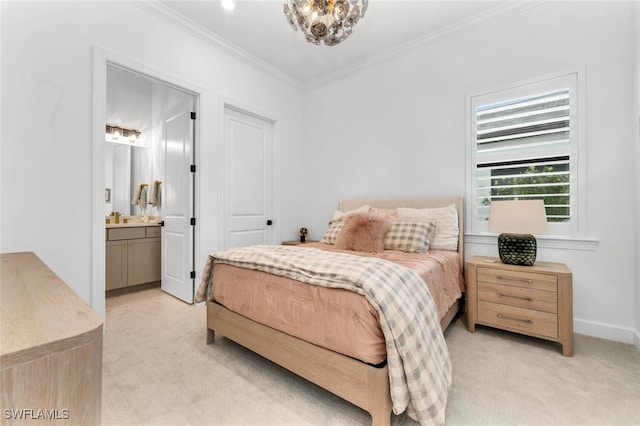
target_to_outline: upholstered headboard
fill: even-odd
[[[340,201],[338,209],[342,211],[347,211],[356,209],[364,205],[386,209],[392,209],[400,207],[421,209],[422,208],[430,208],[445,207],[454,204],[458,214],[459,235],[458,246],[461,268],[464,268],[464,198],[461,196],[452,196],[450,197],[419,197],[395,198],[348,199]]]

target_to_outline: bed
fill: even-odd
[[[249,272],[243,263],[215,263],[216,254],[212,254],[208,260],[198,292],[197,301],[207,300],[207,345],[214,342],[216,332],[238,343],[365,410],[371,414],[373,425],[389,425],[395,399],[393,360],[396,352],[389,352],[388,326],[384,311],[380,313],[377,304],[359,294],[339,288],[318,288],[309,285],[298,275],[282,277],[270,270]],[[318,291],[334,296],[341,291],[349,298],[347,302],[341,299],[341,306],[360,306],[379,322],[382,329],[382,354],[378,343],[369,344],[368,337],[347,337],[348,341],[367,342],[350,348],[338,347],[327,338],[334,335],[323,330],[331,322],[318,321],[305,327],[309,321],[307,308],[295,311],[290,318],[282,320],[283,311],[278,305],[290,290],[299,287],[311,292],[300,297],[312,303]],[[463,225],[463,197],[357,199],[340,201],[338,208],[339,212],[355,212],[366,206],[369,212],[393,211],[400,207],[406,211],[454,207],[457,214],[457,231],[454,253],[431,249],[428,256],[436,263],[448,262],[447,275],[454,276],[460,291],[464,290],[462,267],[464,258]],[[444,331],[462,307],[461,291],[453,300],[446,301],[446,306],[437,308],[438,334]],[[297,250],[300,256],[313,257],[319,250],[338,253],[343,251],[324,246],[325,242],[316,244],[306,244],[302,247],[271,246],[270,252]],[[358,263],[377,262],[387,254],[364,254]],[[399,262],[413,263],[415,258],[423,255],[407,255],[390,252],[393,256],[402,257]],[[274,313],[256,313],[258,305],[272,306]],[[245,288],[245,295],[226,293],[236,287]],[[380,334],[379,330],[369,327],[368,332],[373,335]],[[443,424],[444,417],[430,421]],[[354,318],[358,313],[346,312]],[[312,337],[311,329],[318,332]],[[257,282],[269,282],[268,286]],[[259,285],[269,288],[267,292]],[[390,385],[390,363],[392,380]],[[359,319],[355,323],[365,323]],[[453,272],[450,265],[455,265]]]

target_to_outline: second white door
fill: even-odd
[[[224,214],[225,218],[224,241],[225,248],[262,244],[274,244],[274,229],[276,225],[273,216],[273,122],[243,111],[225,105],[224,116]]]

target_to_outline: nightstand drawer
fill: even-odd
[[[545,291],[509,285],[504,285],[482,282],[477,283],[478,292],[477,296],[478,300],[492,302],[499,304],[506,305],[535,310],[556,314],[557,312],[557,292],[553,291]]]
[[[501,269],[485,268],[479,267],[477,280],[480,282],[486,282],[516,286],[548,291],[557,291],[557,276],[555,275],[516,271]]]
[[[529,334],[538,335],[554,338],[558,338],[558,324],[557,315],[553,314],[483,301],[478,301],[478,322],[508,330],[522,332]]]

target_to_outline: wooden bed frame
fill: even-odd
[[[390,426],[392,407],[389,387],[388,366],[378,368],[346,356],[307,342],[256,322],[229,310],[214,301],[207,301],[207,345],[215,341],[215,332],[226,337],[365,410],[371,414],[373,426]],[[340,202],[339,209],[343,211],[349,211],[366,204],[380,208],[395,208],[399,207],[420,208],[431,208],[448,206],[455,203],[458,214],[460,234],[458,246],[461,268],[464,266],[463,197],[437,197],[435,198],[397,198],[345,200]],[[462,299],[458,299],[441,320],[441,325],[443,332],[462,308]]]

